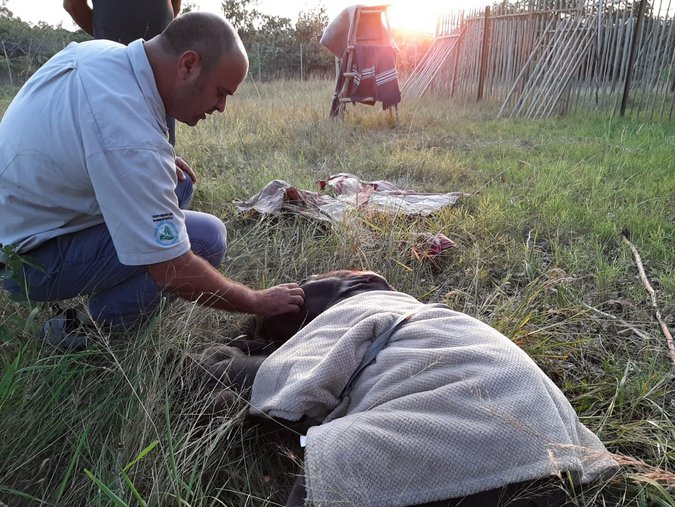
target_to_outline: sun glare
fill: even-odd
[[[406,30],[408,31],[434,33],[436,29],[436,24],[438,16],[463,10],[470,10],[488,5],[492,2],[485,0],[457,0],[453,1],[445,0],[392,0],[389,4],[388,14],[392,29]]]

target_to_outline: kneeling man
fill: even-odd
[[[16,95],[0,122],[0,243],[25,259],[22,271],[2,284],[12,293],[24,292],[33,301],[55,301],[89,294],[89,312],[97,322],[119,329],[137,325],[157,308],[162,292],[225,310],[267,315],[299,311],[304,292],[294,283],[256,291],[223,277],[217,269],[226,251],[226,229],[215,216],[186,210],[190,202],[195,175],[189,165],[176,156],[168,139],[167,114],[192,127],[215,111],[221,112],[247,74],[248,60],[242,42],[230,23],[213,13],[191,12],[175,18],[162,33],[148,41],[138,39],[127,46],[106,40],[71,43],[36,72]],[[82,346],[70,332],[78,323],[73,312],[57,317],[46,326],[46,338],[56,344]],[[7,271],[8,259],[0,257],[0,271]]]

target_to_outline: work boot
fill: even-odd
[[[71,352],[84,350],[91,339],[87,337],[87,331],[91,332],[92,328],[82,321],[78,316],[78,310],[70,308],[60,313],[51,318],[43,325],[42,332],[42,339],[57,348],[65,352]]]

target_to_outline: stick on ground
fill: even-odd
[[[674,365],[675,363],[675,343],[669,330],[665,322],[662,317],[656,301],[656,294],[647,277],[642,262],[641,257],[637,249],[625,235],[622,236],[623,241],[629,246],[633,253],[638,269],[640,278],[643,284],[650,296],[652,306],[655,310],[656,318],[666,339],[669,351],[669,356]]]

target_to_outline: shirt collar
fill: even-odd
[[[147,104],[165,133],[168,134],[168,128],[166,124],[166,113],[165,108],[157,87],[152,68],[145,52],[143,39],[139,39],[132,42],[128,45],[128,56],[138,83],[141,89]]]

